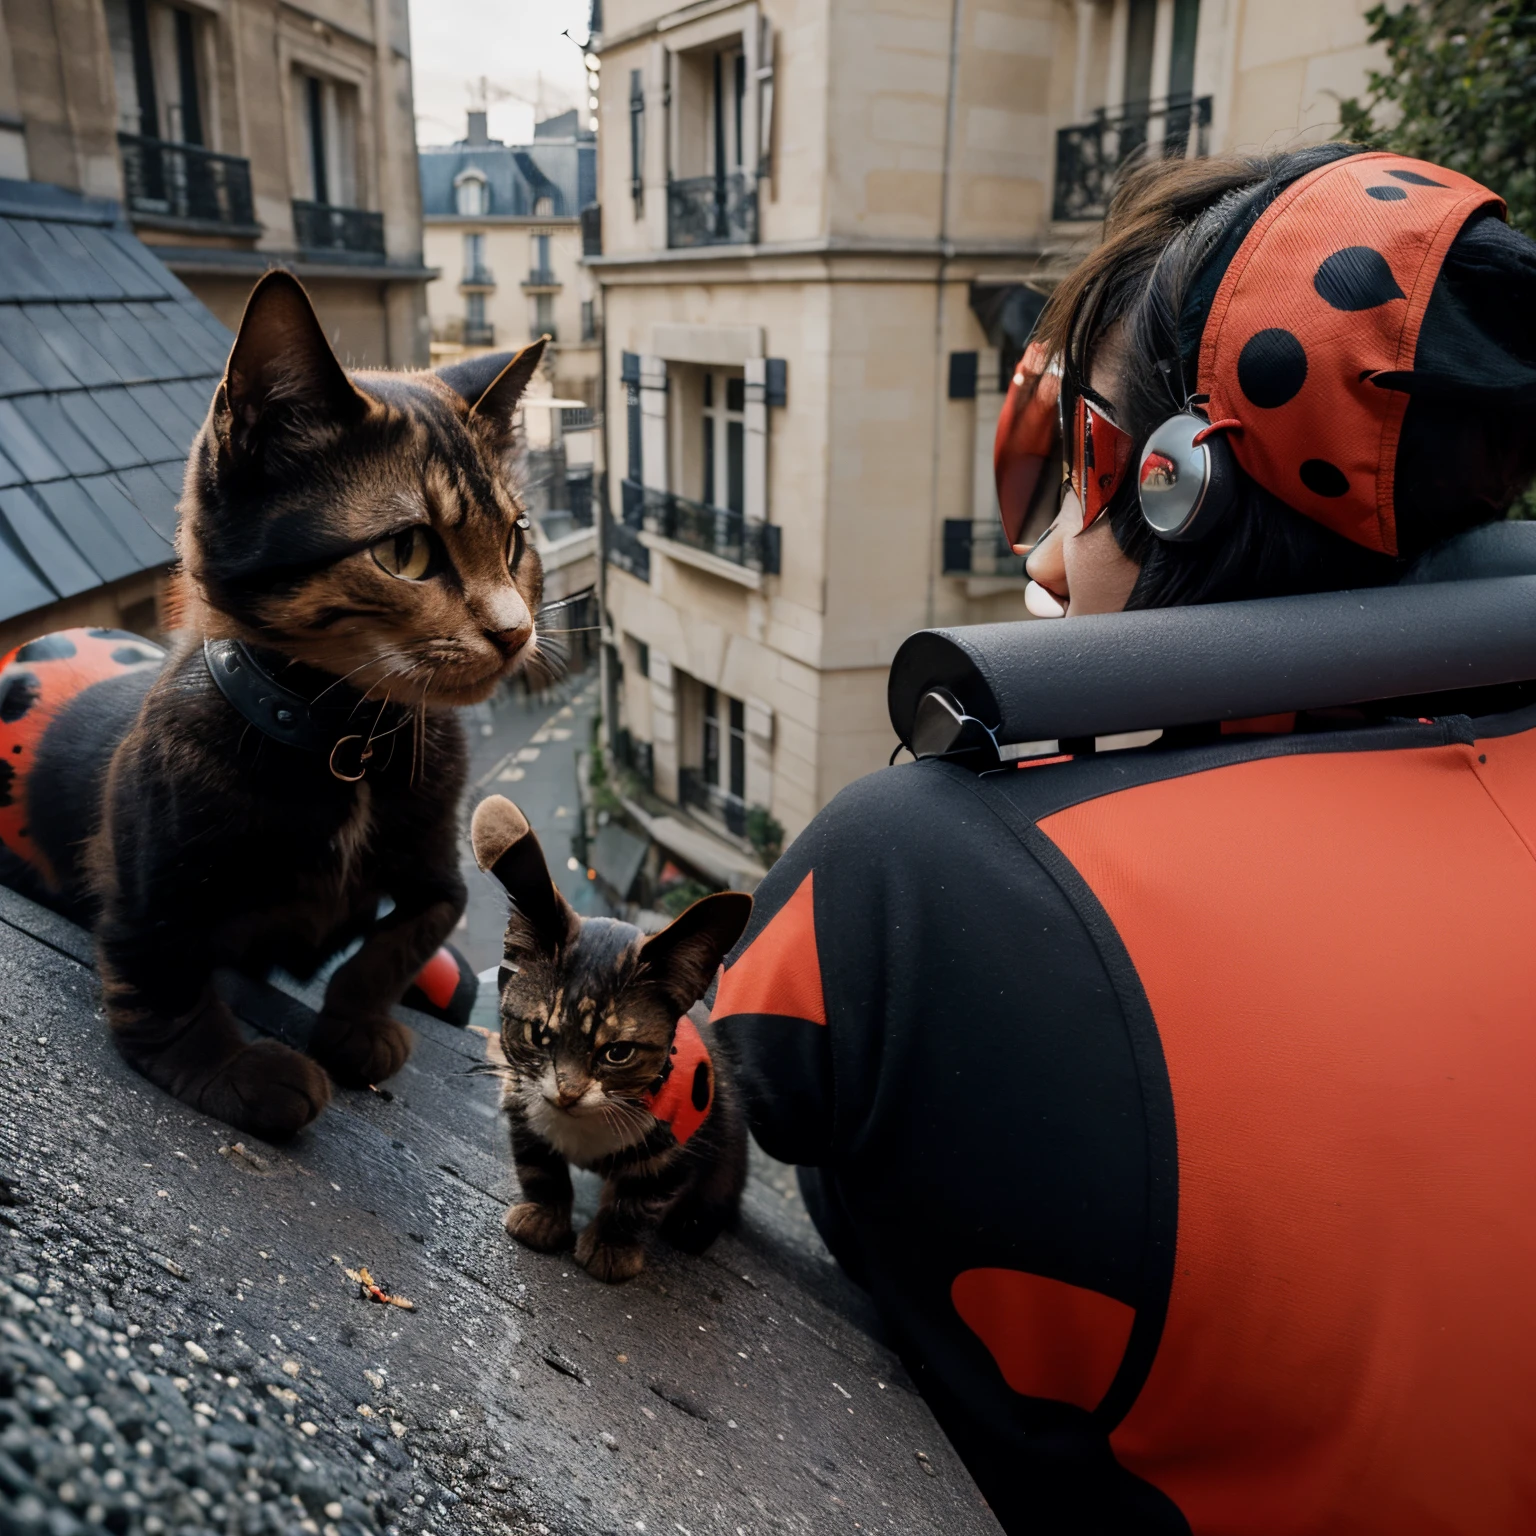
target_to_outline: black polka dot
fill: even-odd
[[[0,682],[0,722],[13,723],[26,715],[41,696],[41,685],[36,675],[26,672],[17,672]]]
[[[120,665],[127,667],[161,659],[162,654],[149,648],[130,645],[123,645],[115,648],[111,653],[111,659]]]
[[[1401,187],[1381,185],[1366,188],[1367,195],[1379,201],[1396,201],[1405,200],[1409,194]]]
[[[1437,182],[1414,171],[1399,169],[1392,169],[1385,173],[1396,179],[1414,185],[1445,188],[1445,183]]]
[[[12,750],[13,754],[21,754],[24,748],[22,743],[17,743],[13,745]]]
[[[709,1106],[711,1093],[710,1070],[707,1062],[701,1060],[696,1066],[691,1087],[691,1100],[695,1110],[702,1113]]]
[[[77,649],[73,641],[63,634],[51,634],[26,643],[16,653],[16,660],[26,662],[69,658],[77,655]]]
[[[13,767],[10,763],[0,760],[0,807],[9,806],[12,802],[12,787],[15,775]]]
[[[1405,296],[1385,258],[1376,250],[1363,246],[1351,246],[1336,252],[1322,262],[1314,275],[1313,285],[1318,295],[1334,308],[1343,311],[1363,311]]]
[[[1343,472],[1330,462],[1320,459],[1309,459],[1300,466],[1300,478],[1307,489],[1320,496],[1332,498],[1346,494],[1350,484]]]
[[[1247,399],[1257,407],[1275,408],[1288,402],[1300,391],[1307,374],[1307,358],[1301,343],[1290,331],[1279,328],[1271,328],[1256,333],[1242,348],[1237,367],[1239,385]]]

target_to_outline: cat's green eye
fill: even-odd
[[[373,560],[388,574],[405,580],[418,581],[426,576],[432,564],[432,543],[425,527],[417,525],[377,542],[371,549]]]
[[[626,1041],[617,1041],[607,1045],[602,1054],[605,1061],[611,1065],[621,1065],[631,1059],[635,1050],[633,1043]]]

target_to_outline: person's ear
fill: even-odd
[[[214,415],[221,419],[224,439],[236,457],[258,456],[273,448],[290,451],[326,447],[337,429],[353,425],[368,411],[368,402],[353,385],[328,342],[306,292],[292,274],[272,270],[259,279],[250,296],[214,402]]]
[[[747,926],[753,905],[751,896],[737,892],[720,892],[695,902],[665,929],[643,942],[640,955],[642,967],[665,993],[679,1016],[703,996],[719,967]]]
[[[472,818],[471,841],[479,867],[497,879],[506,889],[514,904],[507,931],[508,944],[521,949],[551,952],[575,940],[581,920],[551,879],[539,841],[521,810],[504,797],[495,794],[478,804]]]
[[[514,414],[541,361],[549,338],[542,337],[515,353],[504,352],[477,357],[437,369],[437,375],[471,407],[471,415],[488,421],[503,440],[509,438]]]

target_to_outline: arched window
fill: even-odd
[[[536,199],[533,211],[535,217],[550,217],[554,215],[554,199],[547,194]]]
[[[472,217],[486,215],[489,211],[489,190],[484,173],[475,168],[470,168],[455,177],[455,191],[456,209],[459,215]]]

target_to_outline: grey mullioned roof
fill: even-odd
[[[117,205],[43,184],[0,179],[0,620],[170,561],[184,461],[204,417],[233,337],[121,222]]]
[[[418,152],[424,217],[457,217],[456,180],[462,172],[472,167],[483,172],[490,196],[488,215],[532,217],[537,199],[550,196],[555,217],[574,217],[596,198],[596,144],[591,134],[577,136],[575,112],[536,126],[534,143],[515,147],[496,140],[478,144],[464,141],[448,146],[422,146]],[[540,130],[565,126],[568,117],[570,133],[564,137],[553,137]]]

